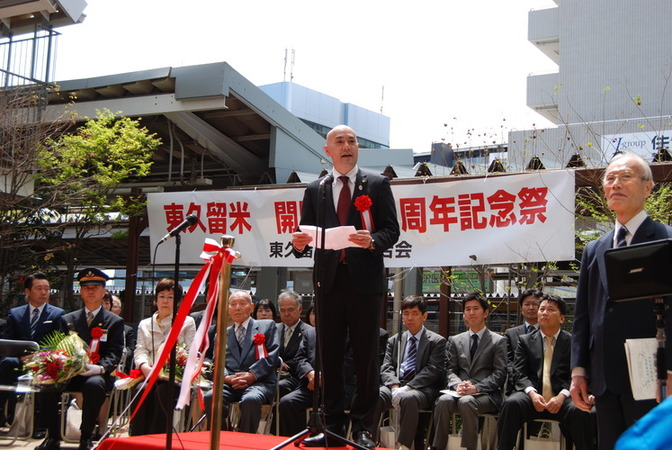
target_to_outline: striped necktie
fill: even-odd
[[[628,232],[627,227],[623,226],[618,230],[616,240],[616,246],[620,248],[620,247],[624,247],[628,245],[627,244],[626,236]]]
[[[39,314],[39,310],[38,308],[34,308],[32,312],[31,320],[30,325],[30,330],[31,338],[34,337],[38,323]]]
[[[401,366],[401,376],[402,380],[410,380],[415,374],[416,365],[417,349],[417,339],[415,336],[411,336],[409,340],[408,347],[408,351],[406,357]]]
[[[240,348],[244,347],[243,346],[245,336],[245,332],[246,330],[244,326],[239,326],[236,333],[237,340],[239,344]]]
[[[92,326],[91,325],[94,319],[93,313],[90,311],[88,312],[87,313],[87,322],[88,326]]]

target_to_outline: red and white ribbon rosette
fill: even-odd
[[[372,201],[368,195],[363,195],[356,198],[354,202],[355,209],[360,212],[360,216],[363,227],[367,230],[371,232],[375,231],[373,220],[370,209],[372,205]]]
[[[255,346],[255,353],[256,359],[259,359],[268,357],[268,353],[265,344],[265,339],[266,341],[265,335],[261,333],[256,333],[253,338],[253,342]]]
[[[91,331],[91,339],[89,347],[90,347],[89,355],[89,359],[92,364],[96,364],[100,361],[100,356],[98,352],[100,345],[100,338],[104,335],[104,331],[99,327],[94,327]]]

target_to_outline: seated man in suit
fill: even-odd
[[[478,438],[478,414],[496,413],[502,401],[503,389],[507,373],[506,339],[485,327],[485,321],[489,313],[489,304],[483,296],[475,292],[467,295],[462,302],[465,323],[469,327],[467,331],[449,338],[446,347],[446,388],[455,391],[455,395],[443,394],[436,402],[434,412],[435,435],[432,448],[439,450],[445,449],[448,439],[450,423],[453,414],[460,413],[462,420],[462,433],[461,446],[470,449],[476,449]]]
[[[507,382],[507,394],[514,392],[514,377],[512,373],[512,369],[514,358],[514,354],[517,347],[518,340],[521,335],[535,332],[538,329],[537,316],[540,300],[544,293],[536,288],[531,288],[523,291],[519,296],[519,308],[524,321],[521,325],[510,328],[505,331],[504,335],[507,341],[507,355],[508,359],[507,370],[508,375]]]
[[[563,431],[571,437],[577,449],[590,449],[594,448],[595,432],[594,421],[590,414],[577,408],[572,402],[569,391],[571,376],[571,334],[559,328],[565,320],[566,310],[566,302],[557,295],[544,294],[539,309],[539,332],[521,336],[518,342],[513,370],[516,375],[515,392],[504,401],[498,419],[499,450],[512,450],[515,446],[518,433],[524,422],[536,419],[551,419],[559,421],[563,427]]]
[[[274,396],[277,382],[278,356],[277,329],[275,322],[271,320],[255,320],[250,317],[254,307],[249,293],[242,291],[232,293],[229,299],[229,316],[234,323],[227,328],[227,347],[223,393],[224,405],[222,417],[224,420],[228,415],[228,404],[239,401],[240,415],[238,430],[242,432],[256,433],[260,421],[262,404],[271,402]],[[261,354],[257,355],[256,346],[253,342],[260,334],[263,338],[268,356]],[[212,408],[212,390],[205,395],[206,414],[210,415]]]
[[[105,285],[109,277],[99,269],[87,268],[78,272],[78,279],[81,289],[81,297],[84,304],[83,308],[64,315],[61,319],[60,327],[62,332],[75,331],[86,344],[92,343],[91,331],[99,327],[103,333],[98,344],[98,362],[87,365],[87,370],[70,380],[64,390],[81,392],[83,398],[81,432],[79,450],[90,450],[93,446],[92,437],[99,412],[106,398],[106,393],[112,390],[114,383],[114,372],[117,368],[122,356],[124,345],[124,325],[123,320],[103,307],[103,297],[106,290]],[[40,450],[58,450],[60,446],[60,409],[58,403],[61,392],[42,392],[44,411],[47,416],[48,437],[36,448]]]
[[[282,371],[284,374],[281,379],[279,388],[281,397],[296,389],[300,385],[299,364],[298,351],[305,331],[312,327],[301,320],[302,304],[301,296],[295,292],[291,291],[283,291],[278,298],[278,306],[282,324],[278,328],[279,355],[282,360]]]
[[[422,296],[409,296],[404,299],[401,306],[402,320],[407,332],[393,335],[388,342],[384,362],[381,368],[381,383],[376,418],[379,423],[381,414],[392,406],[400,410],[400,418],[398,428],[399,449],[408,450],[413,444],[417,429],[420,410],[430,408],[439,394],[445,375],[445,354],[446,338],[423,327],[428,315],[426,304]]]
[[[40,342],[49,334],[58,328],[60,320],[64,313],[62,309],[48,304],[50,293],[50,284],[47,277],[44,273],[39,272],[26,277],[24,284],[24,288],[27,304],[11,309],[8,315],[5,329],[0,338],[7,339]],[[9,357],[0,359],[0,385],[12,385],[16,383],[22,365],[19,358]],[[12,422],[15,399],[10,392],[0,392],[0,426]],[[6,419],[4,414],[5,404],[10,398],[9,414]]]

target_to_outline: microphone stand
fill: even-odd
[[[322,338],[320,324],[320,308],[323,297],[324,270],[326,218],[326,210],[325,205],[327,201],[326,183],[319,186],[319,199],[316,212],[320,242],[319,248],[315,247],[314,264],[314,270],[316,271],[317,289],[315,293],[314,311],[316,320],[315,326],[317,343],[315,353],[316,368],[314,367],[314,379],[317,384],[313,390],[312,397],[312,409],[309,419],[307,428],[270,450],[278,450],[292,443],[297,447],[308,437],[323,433],[326,440],[325,448],[329,448],[329,441],[336,441],[359,450],[368,450],[368,449],[337,434],[325,428],[320,399],[320,391],[324,390],[322,376]]]
[[[175,391],[174,387],[176,371],[176,346],[174,345],[171,349],[169,367],[169,385],[167,403],[168,405],[166,417],[166,449],[170,450],[172,446],[173,420],[174,414]],[[180,255],[181,237],[179,232],[175,236],[175,252],[174,273],[173,280],[175,284],[174,291],[173,313],[171,327],[175,319],[175,312],[178,311],[181,299],[181,290],[177,288],[178,284],[180,267]]]

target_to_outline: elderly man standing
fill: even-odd
[[[232,293],[229,299],[229,315],[234,324],[227,328],[227,349],[223,391],[224,405],[239,401],[240,413],[238,431],[256,434],[260,420],[262,404],[270,402],[274,395],[277,382],[278,355],[277,332],[276,324],[271,320],[256,320],[250,317],[254,306],[249,293],[242,291]],[[212,396],[211,391],[205,395],[206,413],[211,414]],[[257,350],[262,345],[266,348],[266,354]],[[222,419],[227,418],[228,406],[223,412]]]
[[[652,220],[644,210],[644,202],[653,190],[652,172],[647,162],[636,154],[618,154],[610,161],[603,178],[604,192],[608,207],[615,212],[616,220],[614,229],[586,246],[583,253],[577,293],[572,338],[572,380],[570,392],[575,405],[588,413],[592,406],[592,393],[595,397],[598,426],[599,449],[613,449],[619,435],[656,405],[655,400],[635,401],[631,389],[624,345],[625,339],[652,337],[656,335],[655,317],[652,308],[641,302],[614,302],[610,300],[605,272],[605,253],[608,249],[672,237],[672,228]],[[672,382],[672,346],[668,342],[666,346],[667,379],[668,387]],[[667,320],[666,336],[672,336],[672,320]],[[667,298],[666,302],[668,309],[671,302]]]
[[[102,334],[99,340],[98,351],[98,363],[88,364],[85,372],[71,379],[64,390],[81,392],[83,397],[81,433],[79,450],[88,450],[93,447],[92,438],[99,411],[105,400],[106,394],[113,388],[114,380],[113,374],[119,363],[124,349],[124,327],[123,320],[103,307],[103,297],[106,291],[105,285],[109,277],[98,268],[87,268],[80,271],[77,278],[81,289],[80,294],[84,304],[83,308],[64,315],[61,319],[61,330],[65,332],[72,331],[76,332],[82,340],[88,344],[92,341],[92,330],[98,328]],[[47,419],[48,437],[36,448],[40,450],[58,450],[60,446],[60,417],[58,405],[59,392],[44,392],[43,397],[43,406]]]
[[[314,279],[315,291],[319,293],[317,324],[319,348],[323,366],[324,410],[327,430],[341,436],[345,435],[346,413],[343,371],[346,335],[350,336],[357,379],[355,397],[349,409],[355,443],[373,449],[374,418],[379,386],[379,368],[378,351],[380,307],[388,288],[383,259],[383,253],[397,242],[400,233],[394,198],[387,178],[378,174],[363,172],[357,165],[359,148],[355,130],[342,124],[328,132],[324,151],[334,164],[332,173],[308,185],[304,194],[301,224],[326,227],[353,226],[357,230],[349,236],[350,247],[340,250],[317,250],[323,265],[315,268],[315,274],[324,273],[323,280]],[[313,237],[305,232],[295,232],[292,239],[295,254],[300,257],[309,255]],[[343,446],[343,442],[327,442],[325,436],[321,434],[302,441],[305,446]],[[318,217],[318,205],[324,205],[325,224]],[[328,201],[323,202],[322,191]]]

